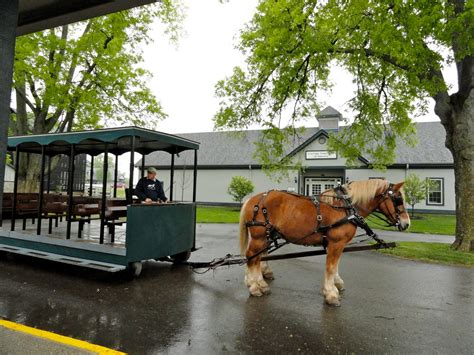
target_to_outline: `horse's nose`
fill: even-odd
[[[400,222],[398,226],[398,229],[401,231],[408,229],[410,225],[410,221],[409,217],[407,218],[402,218],[404,217],[400,218]]]

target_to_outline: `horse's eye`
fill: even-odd
[[[398,196],[394,198],[394,202],[397,206],[402,205],[403,205],[403,198],[400,196]]]

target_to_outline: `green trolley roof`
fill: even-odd
[[[168,134],[151,130],[135,127],[125,127],[121,128],[102,129],[87,131],[81,131],[65,133],[58,133],[8,137],[8,151],[14,151],[18,147],[21,152],[25,152],[41,154],[43,146],[45,150],[45,154],[51,156],[61,154],[70,155],[71,145],[75,144],[75,154],[82,154],[97,155],[103,153],[108,147],[108,152],[118,155],[131,151],[131,137],[135,137],[135,151],[142,154],[148,154],[155,151],[165,151],[169,153],[178,153],[188,150],[199,150],[199,143],[191,140]]]

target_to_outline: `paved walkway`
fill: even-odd
[[[426,242],[449,243],[453,243],[455,238],[454,236],[446,235],[427,234],[404,232],[393,231],[379,230],[374,230],[380,237],[386,241],[403,241]],[[358,232],[363,233],[363,229]]]
[[[259,298],[249,297],[243,282],[244,268],[237,266],[199,275],[184,267],[175,267],[168,263],[146,262],[141,276],[134,281],[94,271],[53,263],[22,258],[11,260],[0,257],[0,317],[29,327],[67,336],[69,340],[63,343],[0,325],[0,354],[85,354],[98,351],[86,348],[71,347],[70,341],[77,339],[133,354],[211,354],[234,353],[249,354],[264,353],[292,354],[377,353],[410,354],[472,354],[474,343],[472,336],[474,313],[474,274],[471,269],[397,259],[371,251],[343,255],[340,271],[348,289],[342,294],[342,306],[338,308],[325,306],[321,292],[325,265],[325,257],[313,257],[272,262],[276,279],[270,283],[272,294]],[[192,255],[193,261],[206,261],[237,251],[238,226],[234,224],[198,224],[197,229],[197,245],[203,247]],[[453,236],[436,236],[380,231],[380,236],[388,241],[406,240],[452,242]]]

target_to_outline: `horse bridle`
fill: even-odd
[[[376,209],[374,210],[375,214],[374,215],[378,218],[384,221],[389,225],[399,227],[400,223],[400,218],[401,212],[399,206],[403,206],[404,202],[401,193],[398,196],[393,189],[394,186],[391,182],[385,192],[379,195],[381,200],[378,204]],[[390,199],[393,205],[395,212],[394,216],[392,213],[386,204],[388,199]],[[385,215],[379,207],[384,204],[389,215],[390,216]]]

